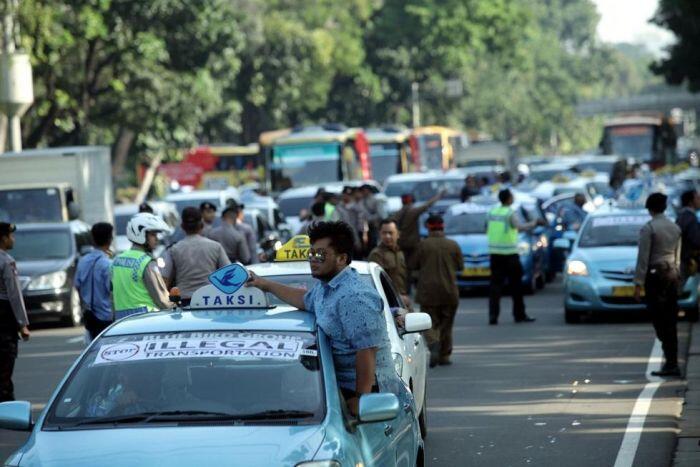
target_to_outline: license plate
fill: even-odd
[[[634,297],[634,292],[635,286],[612,286],[612,295],[615,297]],[[643,296],[645,291],[642,289],[641,294]]]
[[[462,272],[462,276],[490,276],[490,268],[484,267],[475,267],[473,268],[464,268]]]

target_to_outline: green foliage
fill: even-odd
[[[410,124],[411,83],[419,82],[423,122],[479,129],[502,139],[515,139],[527,151],[575,151],[594,146],[599,130],[594,122],[578,120],[573,109],[579,100],[634,92],[649,84],[641,59],[595,43],[597,14],[591,0],[198,0],[24,0],[19,4],[23,47],[32,54],[36,101],[25,118],[25,146],[118,142],[123,135],[135,134],[131,154],[164,152],[199,142],[256,141],[259,132],[307,122],[335,121],[357,126],[393,123]],[[462,92],[447,92],[456,83],[461,84]]]
[[[653,21],[657,24],[670,30],[676,35],[677,39],[676,43],[670,47],[668,58],[661,60],[654,65],[653,70],[658,74],[664,77],[669,84],[679,85],[687,82],[688,89],[693,92],[700,92],[700,57],[697,47],[700,42],[700,3],[695,0],[660,0],[658,9]]]

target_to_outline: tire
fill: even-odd
[[[422,407],[421,411],[418,417],[418,420],[422,439],[426,439],[428,433],[427,424],[427,385],[425,386]]]
[[[69,308],[67,316],[62,317],[61,322],[64,326],[71,327],[75,327],[79,326],[82,322],[82,311],[80,301],[80,297],[76,288],[72,288],[69,303]]]
[[[569,324],[572,324],[579,323],[581,319],[581,315],[580,312],[568,309],[565,308],[565,322]]]

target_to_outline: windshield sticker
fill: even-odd
[[[592,221],[592,226],[595,227],[615,226],[622,225],[642,225],[649,221],[650,218],[647,216],[607,216],[605,217],[594,218]]]
[[[101,345],[93,364],[97,365],[107,363],[179,358],[203,358],[222,357],[248,359],[255,358],[285,360],[297,360],[302,355],[307,355],[308,350],[303,349],[304,341],[296,336],[256,333],[190,333],[174,335],[145,336],[139,341],[134,341]]]

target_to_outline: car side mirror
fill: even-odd
[[[372,393],[362,395],[359,400],[359,408],[358,419],[360,423],[373,423],[393,420],[398,416],[400,408],[398,397],[392,393]]]
[[[31,431],[33,426],[31,418],[31,404],[27,401],[12,401],[0,403],[0,428],[19,431]]]
[[[432,326],[432,320],[429,314],[421,312],[413,312],[411,313],[407,313],[404,317],[405,322],[404,327],[406,333],[412,333],[430,330]]]
[[[75,202],[73,201],[68,203],[68,212],[69,220],[75,220],[79,218],[80,214],[80,210],[79,205]]]
[[[553,248],[556,249],[565,250],[569,250],[571,246],[571,242],[569,239],[565,238],[559,238],[554,240],[553,244]]]

